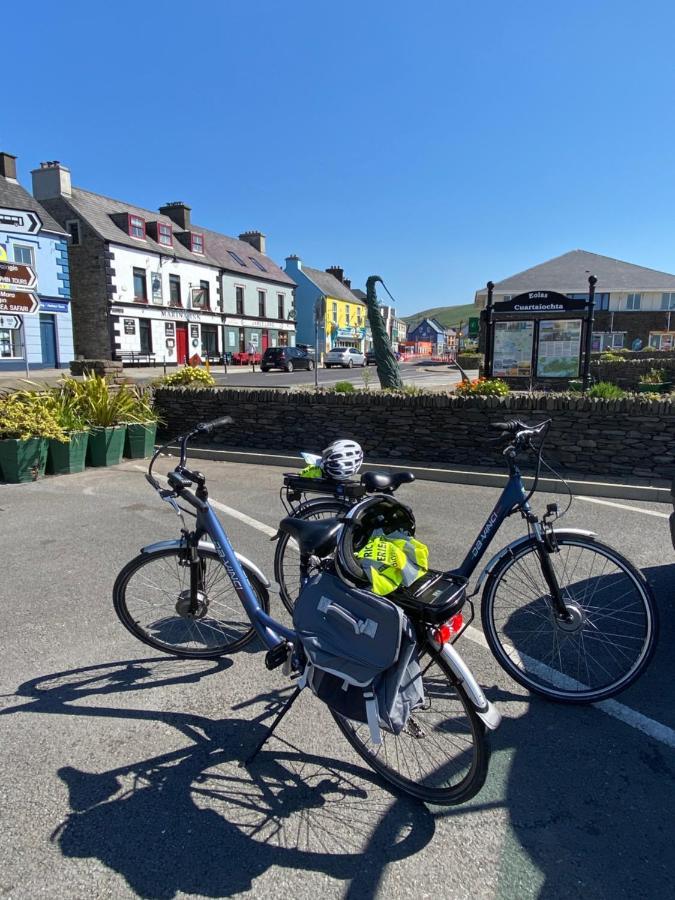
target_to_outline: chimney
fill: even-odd
[[[297,273],[302,271],[302,263],[298,255],[292,254],[285,258],[285,271],[288,273],[293,272]]]
[[[262,254],[266,254],[266,236],[258,231],[248,231],[239,235],[239,240],[246,242],[252,246]]]
[[[70,170],[55,159],[54,161],[40,162],[40,168],[32,170],[32,180],[33,196],[38,200],[54,199],[63,196],[71,197],[71,179]]]
[[[159,210],[160,214],[164,215],[170,218],[177,226],[184,231],[190,231],[191,223],[190,218],[191,208],[181,201],[176,201],[163,205]]]
[[[341,267],[333,266],[326,269],[325,271],[333,276],[342,283],[344,283],[344,271]]]
[[[16,181],[17,180],[16,169],[16,156],[4,152],[0,152],[0,176]]]
[[[349,279],[343,278],[343,282],[345,286],[349,289],[351,289],[351,279]]]

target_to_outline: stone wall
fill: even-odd
[[[675,356],[663,354],[663,357],[639,358],[636,353],[632,359],[611,361],[594,361],[591,365],[591,372],[596,381],[606,381],[616,384],[625,389],[634,389],[640,381],[640,376],[653,369],[662,370],[665,374],[665,380],[675,382]]]
[[[570,473],[668,478],[675,474],[675,405],[670,401],[627,399],[611,401],[550,395],[512,396],[501,398],[466,398],[436,394],[401,396],[378,393],[320,394],[268,390],[163,388],[155,393],[159,410],[166,423],[165,432],[169,435],[181,434],[196,423],[228,414],[236,420],[233,426],[215,432],[212,442],[221,447],[266,451],[318,452],[335,438],[355,438],[372,459],[434,464],[503,466],[498,446],[489,441],[496,435],[488,428],[490,422],[516,418],[535,423],[550,417],[553,421],[547,443],[546,459]]]

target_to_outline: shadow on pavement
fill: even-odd
[[[383,792],[374,775],[363,766],[312,754],[275,737],[247,770],[238,764],[253,747],[291,689],[262,694],[239,707],[259,707],[255,719],[230,718],[219,720],[197,715],[90,705],[91,698],[193,682],[230,666],[230,661],[182,661],[161,659],[127,661],[59,673],[24,683],[16,693],[25,703],[0,711],[3,716],[23,711],[142,720],[170,724],[189,740],[178,749],[95,774],[65,765],[57,773],[69,790],[70,812],[51,836],[66,857],[95,858],[123,876],[136,895],[148,898],[171,898],[180,893],[219,897],[250,889],[255,878],[272,866],[316,872],[348,882],[345,897],[374,897],[387,864],[418,852],[433,838],[434,817],[423,805]],[[73,704],[88,697],[87,706]]]

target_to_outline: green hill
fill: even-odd
[[[473,304],[462,304],[464,305],[447,306],[428,309],[420,312],[402,317],[408,325],[415,324],[426,317],[435,318],[439,323],[445,327],[457,327],[461,321],[467,323],[469,317],[474,317],[478,316],[479,312],[478,308]]]

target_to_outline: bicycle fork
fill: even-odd
[[[561,593],[556,574],[551,559],[551,554],[559,552],[555,536],[552,530],[545,532],[538,523],[533,526],[542,573],[552,599],[554,614],[559,621],[568,623],[573,620],[573,616],[567,607]]]

